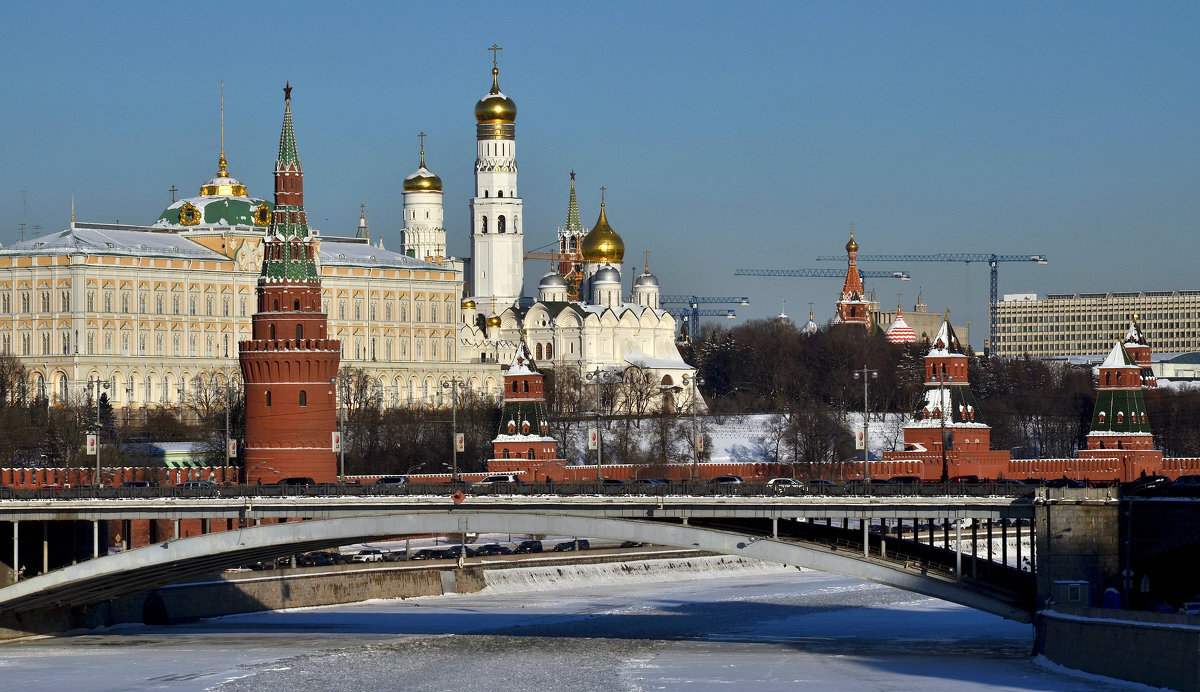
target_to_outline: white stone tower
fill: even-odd
[[[443,219],[443,189],[441,179],[426,168],[423,143],[426,133],[420,132],[420,167],[405,178],[403,185],[404,199],[402,241],[404,254],[420,259],[440,263],[446,255],[446,237]]]
[[[499,89],[497,53],[500,47],[493,45],[493,84],[490,91],[477,103],[474,112],[477,123],[477,159],[475,169],[475,196],[471,201],[471,257],[474,289],[476,298],[493,302],[500,309],[516,304],[523,287],[523,237],[522,200],[518,195],[515,150],[515,121],[517,110],[515,103]]]

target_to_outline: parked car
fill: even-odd
[[[623,548],[636,548],[645,546],[650,544],[633,541],[625,541],[618,547]]]
[[[376,485],[403,485],[409,482],[407,476],[384,476],[376,480]]]
[[[804,487],[803,483],[793,478],[783,477],[778,477],[776,478],[772,478],[766,482],[766,486],[772,486],[781,488],[790,487]]]
[[[568,552],[575,551],[577,546],[580,551],[590,549],[590,542],[586,539],[577,539],[570,541],[564,541],[557,544],[554,549],[555,552]]]
[[[287,477],[278,481],[273,485],[282,486],[309,486],[317,484],[311,477]]]
[[[447,548],[442,551],[446,558],[457,558],[463,552],[464,546],[454,546]],[[465,546],[465,557],[476,557],[476,551],[469,546]]]
[[[827,479],[810,479],[805,482],[806,487],[811,491],[824,491],[841,487],[839,484]]]
[[[962,475],[950,477],[948,482],[961,484],[966,483],[979,483],[981,479],[976,475],[971,474],[969,475]]]
[[[376,549],[365,549],[352,556],[352,562],[381,562],[384,558],[384,554],[382,550]]]
[[[901,484],[909,484],[913,485],[920,484],[923,480],[918,476],[907,475],[909,476],[894,476],[888,479],[888,483],[896,485]],[[953,477],[950,482],[968,482],[966,481],[956,481]],[[972,476],[976,480],[971,482],[977,482],[978,479]],[[960,478],[968,478],[966,477],[957,477]]]
[[[158,483],[153,481],[145,480],[130,480],[122,483],[120,487],[125,488],[147,488],[158,487]]]
[[[539,553],[543,552],[543,543],[539,540],[524,540],[518,544],[514,551],[514,552],[518,554]]]
[[[646,478],[644,479],[637,479],[633,481],[633,484],[644,485],[666,485],[670,482],[665,479]]]
[[[185,482],[180,486],[185,489],[214,489],[218,487],[215,482],[203,480],[190,480]]]
[[[1063,476],[1065,477],[1053,479],[1046,481],[1045,486],[1049,488],[1083,488],[1087,485],[1082,481],[1070,478]]]
[[[399,550],[395,551],[390,551],[384,554],[384,561],[395,562],[401,562],[407,560],[407,552],[404,550]]]
[[[331,566],[335,564],[331,554],[324,552],[312,552],[300,556],[297,560],[297,565],[303,567],[326,566]]]
[[[438,559],[434,554],[441,551],[433,549],[420,549],[413,554],[410,560],[425,560]]]
[[[716,476],[708,481],[708,485],[741,485],[746,482],[740,476],[732,475]]]
[[[1150,475],[1141,477],[1123,486],[1122,495],[1132,497],[1150,497],[1167,495],[1175,486],[1169,478],[1161,475]]]
[[[606,478],[601,481],[601,485],[626,485],[626,481],[621,479],[611,478]]]
[[[524,482],[515,474],[492,474],[472,484],[477,487],[487,487],[498,484],[521,484]]]
[[[475,554],[479,556],[485,556],[508,555],[512,554],[513,550],[507,546],[494,543],[481,546],[475,549]]]

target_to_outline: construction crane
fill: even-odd
[[[699,318],[703,316],[715,316],[733,319],[737,316],[733,310],[702,310],[699,306],[703,304],[735,304],[743,306],[749,306],[750,302],[748,297],[732,297],[694,296],[673,294],[661,295],[659,299],[660,305],[678,305],[683,306],[667,311],[681,318],[688,328],[689,337],[693,340],[699,336]]]
[[[818,278],[844,278],[846,274],[845,270],[831,269],[735,269],[734,276],[787,277]],[[911,279],[909,272],[904,271],[867,271],[859,270],[860,278],[892,278],[906,281]]]
[[[1014,254],[1004,255],[989,253],[937,253],[933,254],[859,254],[856,261],[935,262],[958,262],[969,263],[986,261],[990,269],[989,328],[988,349],[993,349],[998,326],[998,283],[997,266],[999,262],[1033,262],[1043,265],[1049,263],[1044,254]],[[845,261],[845,256],[818,256],[817,261],[837,260],[835,261]]]

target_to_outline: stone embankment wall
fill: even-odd
[[[759,561],[683,550],[598,552],[589,555],[561,556],[546,554],[467,563],[461,570],[451,562],[425,563],[381,563],[221,573],[208,580],[174,585],[92,606],[41,612],[34,618],[0,624],[0,640],[129,623],[167,624],[211,617],[268,610],[341,604],[376,599],[391,599],[481,591],[487,584],[485,572],[532,567],[560,574],[577,572],[583,566],[617,562],[635,566],[668,559],[671,578],[688,573],[703,573],[745,565],[758,565]],[[609,569],[601,572],[633,571]],[[555,580],[549,577],[546,589]]]
[[[1039,612],[1036,619],[1035,652],[1056,664],[1091,673],[1176,690],[1200,691],[1200,616],[1059,606]]]

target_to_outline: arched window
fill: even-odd
[[[275,339],[276,333],[275,324],[269,324],[269,339]]]
[[[279,310],[279,302],[276,298],[273,302],[273,311],[278,312]]]
[[[488,232],[488,228],[487,217],[481,217],[481,233],[485,234]]]
[[[512,387],[513,393],[518,393],[519,391],[519,385],[517,381],[513,381]]]
[[[536,459],[535,458],[535,452],[533,448],[529,448],[527,452],[527,459],[532,460]]]
[[[536,345],[536,359],[541,361],[543,354],[543,349],[540,343]]]
[[[530,429],[530,425],[528,421],[523,421],[522,426],[522,434],[529,434]]]
[[[497,233],[506,233],[506,219],[504,215],[499,215],[497,221]]]
[[[294,310],[296,311],[300,311],[300,302],[297,298],[294,302]]]
[[[1111,385],[1111,372],[1106,372],[1105,375],[1105,384],[1106,386]]]
[[[527,380],[523,380],[523,391],[526,393],[530,392],[529,391],[529,383]]]
[[[506,459],[510,458],[510,452],[508,448],[504,448],[503,450],[502,448],[502,453],[501,458]]]
[[[547,343],[545,350],[545,359],[553,359],[553,343]]]
[[[498,197],[504,197],[504,192],[501,190],[499,190],[498,193]]]
[[[307,394],[305,390],[300,390],[299,394],[299,398],[298,402],[300,407],[307,407]]]
[[[299,341],[303,339],[303,324],[296,324],[296,340]]]
[[[510,421],[507,427],[508,433],[509,434],[515,434],[516,432],[516,427],[515,423]]]
[[[265,393],[265,405],[270,408],[272,404],[272,398],[271,391],[267,390]]]

